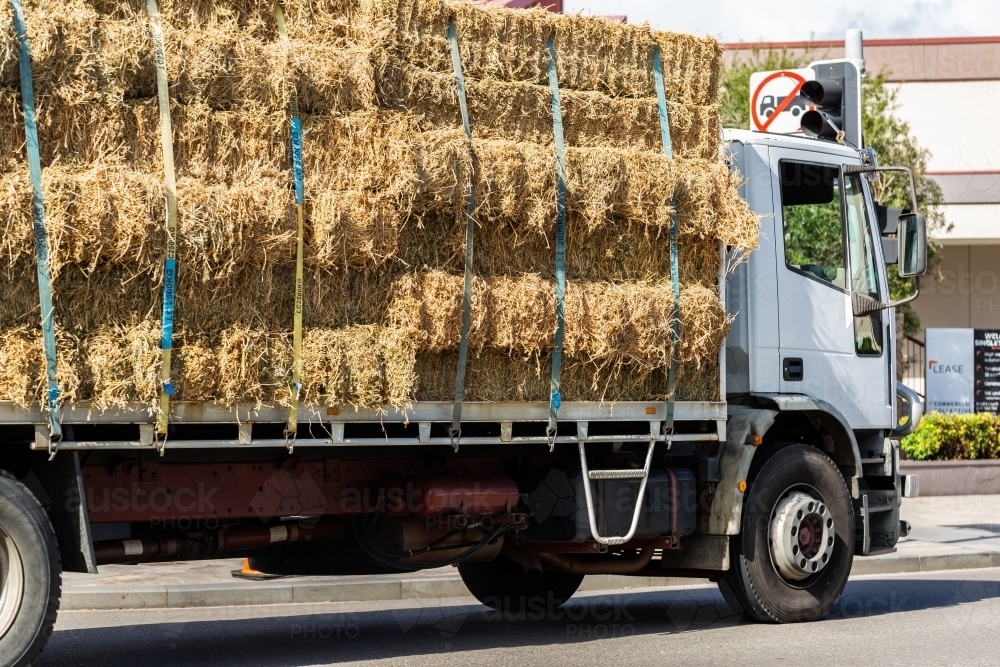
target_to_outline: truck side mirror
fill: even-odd
[[[924,216],[914,213],[907,213],[899,216],[897,236],[898,244],[898,270],[900,277],[906,278],[920,276],[927,272],[927,246],[926,223]]]

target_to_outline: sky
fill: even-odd
[[[825,0],[565,0],[565,11],[595,14],[625,14],[632,23],[648,22],[656,28],[667,30],[711,35],[725,42],[752,41],[798,41],[842,38],[847,28],[861,28],[866,38],[942,37],[1000,35],[1000,2],[994,0]]]

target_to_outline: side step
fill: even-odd
[[[611,546],[617,546],[629,541],[635,534],[642,511],[652,458],[655,448],[655,442],[651,438],[643,470],[621,469],[599,470],[588,470],[585,442],[579,442],[579,452],[584,479],[583,483],[591,532],[595,540],[602,545]],[[609,479],[640,479],[641,483],[636,502],[630,529],[625,536],[601,536],[598,531],[596,513],[590,481]]]

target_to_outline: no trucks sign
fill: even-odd
[[[814,72],[811,68],[752,73],[750,80],[750,107],[751,130],[782,134],[801,133],[801,116],[813,107],[800,93],[803,84],[815,78]]]

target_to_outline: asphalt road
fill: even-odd
[[[648,590],[611,595],[581,594],[566,609],[530,611],[531,618],[503,618],[468,598],[443,599],[439,604],[392,602],[113,612],[63,612],[38,667],[76,666],[101,667],[219,666],[260,667],[361,664],[422,666],[559,665],[740,665],[807,664],[1000,665],[1000,568],[851,579],[838,608],[823,622],[783,626],[747,623],[732,614],[715,587],[704,586],[660,591]]]

